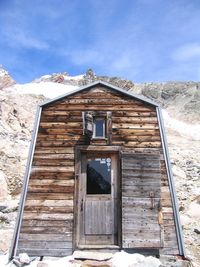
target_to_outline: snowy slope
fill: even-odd
[[[39,82],[41,83],[36,83],[18,84],[14,85],[12,89],[15,93],[25,94],[42,95],[46,97],[46,98],[50,98],[50,99],[67,93],[76,89],[77,89],[77,86],[61,84],[60,83],[48,82]]]

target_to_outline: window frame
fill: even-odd
[[[106,139],[107,137],[107,123],[106,116],[94,115],[93,120],[93,134],[92,139]],[[101,136],[96,136],[96,123],[94,123],[98,120],[103,120],[103,135]]]

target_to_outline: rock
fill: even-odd
[[[11,242],[13,235],[13,230],[11,229],[0,229],[0,251],[3,251],[4,253],[8,251],[10,247]]]
[[[73,255],[74,259],[83,259],[103,261],[111,259],[113,256],[113,254],[111,253],[96,252],[88,251],[74,251]]]
[[[28,264],[32,261],[31,260],[27,253],[20,253],[19,256],[19,261],[23,264]]]
[[[190,224],[191,220],[192,219],[187,216],[188,215],[183,214],[180,214],[180,219],[182,227],[183,226],[189,224]]]
[[[181,177],[184,179],[186,178],[186,175],[184,171],[179,167],[175,165],[174,165],[172,169],[173,170],[173,174],[176,176]]]
[[[194,232],[198,234],[200,234],[200,230],[196,229],[194,229]]]
[[[17,199],[13,199],[11,200],[10,200],[6,202],[3,203],[5,208],[1,210],[3,214],[4,213],[9,213],[16,212],[18,210],[19,200]]]
[[[42,261],[37,263],[37,267],[48,267],[50,265],[47,263]]]
[[[112,267],[112,264],[104,261],[95,261],[88,260],[84,261],[81,265],[81,267]]]
[[[196,199],[195,201],[194,201],[191,203],[187,212],[188,215],[192,217],[200,219],[200,205]]]
[[[3,172],[1,170],[0,173],[0,201],[5,200],[6,200],[8,196],[8,192],[7,183]]]
[[[9,219],[7,215],[6,215],[1,212],[0,213],[0,223],[9,223]]]

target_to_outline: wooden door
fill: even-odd
[[[78,212],[78,246],[97,246],[118,245],[118,213],[117,215],[118,207],[118,189],[117,182],[118,184],[117,173],[117,155],[109,153],[93,153],[82,153],[81,160],[81,172],[79,176]]]
[[[162,239],[162,223],[159,219],[161,211],[160,199],[161,189],[161,179],[160,158],[160,154],[150,154],[128,153],[122,153],[122,229],[122,244],[123,248],[160,248],[163,246]]]

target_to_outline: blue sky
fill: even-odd
[[[7,69],[17,82],[23,83],[29,82],[42,75],[65,71],[72,75],[84,74],[88,68],[92,68],[96,74],[101,75],[117,76],[130,79],[135,82],[148,82],[176,80],[183,81],[187,80],[200,81],[200,0],[83,0],[0,0],[0,63]]]

